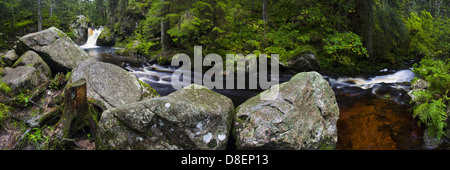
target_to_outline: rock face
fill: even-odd
[[[303,55],[293,57],[292,59],[288,59],[286,64],[288,64],[286,66],[290,71],[295,73],[311,71],[316,71],[320,69],[320,65],[318,61],[315,56],[316,56],[314,52],[308,52],[306,53],[301,54]]]
[[[75,82],[83,78],[87,80],[87,95],[103,102],[107,108],[116,107],[120,105],[139,101],[145,98],[149,98],[159,96],[154,89],[146,84],[139,81],[134,75],[119,67],[111,64],[93,60],[87,60],[79,63],[77,67],[72,72],[69,83]]]
[[[90,21],[90,19],[89,19],[83,15],[78,15],[71,25],[72,30],[73,34],[73,41],[78,44],[80,45],[86,43],[88,36],[88,29]]]
[[[172,150],[179,149],[195,149],[206,150],[225,149],[229,134],[233,117],[234,109],[232,101],[226,97],[210,90],[202,86],[195,85],[191,85],[177,91],[165,97],[155,98],[135,103],[124,105],[104,111],[99,124],[99,136],[101,141],[96,143],[99,149],[143,149],[147,150],[158,149],[168,149]],[[202,89],[192,89],[198,87]]]
[[[261,94],[250,99],[245,102],[236,109],[234,132],[235,139],[237,140],[237,149],[273,149],[277,150],[324,149],[334,149],[337,141],[337,129],[336,124],[339,117],[339,110],[334,93],[328,83],[321,75],[316,72],[304,72],[296,75],[288,82],[279,85],[279,94],[275,100],[261,100]],[[261,93],[266,93],[269,91],[265,91]],[[276,86],[272,86],[270,90]]]
[[[38,54],[33,51],[28,51],[22,55],[14,64],[13,67],[30,65],[37,69],[39,74],[39,78],[42,80],[48,80],[50,79],[52,74],[51,71],[50,67],[48,66]]]
[[[104,28],[100,34],[97,40],[97,45],[102,46],[114,46],[115,44],[115,36],[114,32],[111,31],[108,27],[104,27]]]
[[[44,81],[40,79],[38,75],[38,71],[36,68],[26,65],[28,66],[20,66],[13,69],[8,67],[2,70],[2,74],[6,75],[2,78],[2,81],[8,85],[11,89],[13,94],[17,94],[21,93],[21,90],[28,89],[32,89],[37,86]]]
[[[77,45],[65,34],[60,30],[54,27],[38,32],[29,34],[24,36],[20,38],[18,43],[16,49],[17,54],[21,55],[30,50],[34,51],[41,56],[44,61],[49,65],[50,65],[53,73],[66,72],[71,70],[77,66],[77,62],[90,59],[92,58],[82,49]]]

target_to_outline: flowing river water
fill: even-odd
[[[403,70],[397,71],[384,69],[380,71],[380,76],[361,78],[340,78],[324,76],[331,86],[336,96],[340,111],[340,115],[337,126],[338,128],[338,138],[337,149],[344,150],[382,150],[387,149],[391,150],[400,149],[426,149],[423,145],[423,129],[418,127],[417,120],[413,119],[406,105],[409,86],[406,82],[410,82],[414,75],[410,70]],[[88,48],[84,48],[87,53],[96,59],[100,61],[114,64],[123,68],[139,78],[142,81],[152,86],[161,96],[165,96],[175,91],[170,82],[171,76],[175,69],[169,66],[163,66],[154,64],[150,64],[133,56],[122,56],[114,54],[115,49],[110,47],[100,47],[92,46]],[[250,98],[257,95],[261,90],[237,89],[233,90],[221,89],[223,90],[213,89],[213,90],[230,98],[236,107]],[[280,83],[288,81],[293,75],[283,74],[279,77]]]

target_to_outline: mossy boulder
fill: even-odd
[[[1,60],[5,65],[5,66],[9,67],[13,65],[13,64],[19,57],[14,50],[10,50],[8,51],[3,55],[1,55]]]
[[[327,81],[318,72],[304,72],[296,75],[289,81],[279,85],[273,86],[269,89],[243,103],[236,109],[235,122],[233,133],[236,140],[237,149],[254,149],[289,150],[299,150],[304,149],[308,150],[323,149],[335,149],[337,140],[337,129],[336,125],[339,117],[339,110],[334,93]],[[275,88],[279,88],[279,94],[274,96],[274,100],[265,100],[261,95],[266,95]]]
[[[46,80],[39,79],[39,71],[35,68],[31,66],[25,65],[27,66],[19,66],[15,68],[6,67],[6,68],[2,70],[2,74],[5,76],[1,78],[2,81],[8,85],[11,89],[12,94],[16,95],[20,93],[21,93],[22,90],[26,90],[26,89],[30,90],[36,87]]]
[[[208,150],[225,149],[231,127],[234,111],[234,105],[230,99],[222,95],[212,91],[203,86],[191,85],[177,91],[167,96],[124,105],[104,111],[99,124],[99,132],[100,142],[97,142],[98,149],[129,149],[133,150],[140,149],[151,150],[155,149],[159,150],[164,149],[172,150],[181,149]]]
[[[33,51],[28,51],[22,55],[13,65],[13,67],[21,66],[25,66],[28,65],[34,67],[38,70],[39,74],[39,78],[42,80],[48,80],[51,78],[52,74],[50,67],[48,66],[38,54]]]
[[[91,23],[90,19],[86,17],[83,15],[78,15],[74,21],[70,24],[72,30],[73,40],[74,42],[78,44],[82,44],[86,43],[88,36],[88,28]]]
[[[102,46],[114,46],[115,44],[115,37],[116,39],[115,33],[108,28],[109,27],[104,27],[97,40],[97,45]]]
[[[87,60],[78,63],[78,65],[71,73],[69,84],[84,78],[87,82],[87,95],[104,103],[107,108],[116,107],[123,104],[133,103],[141,100],[159,96],[153,88],[146,84],[139,81],[135,76],[123,69],[115,65],[94,60]]]
[[[50,28],[39,32],[28,34],[20,38],[15,50],[18,55],[21,55],[30,50],[35,52],[50,66],[53,73],[64,72],[64,73],[69,71],[76,67],[78,62],[93,58],[77,45],[63,32],[55,27]]]

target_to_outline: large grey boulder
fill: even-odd
[[[31,66],[26,65],[28,66],[21,66],[14,68],[12,68],[8,67],[2,70],[2,75],[3,73],[4,77],[2,77],[2,81],[8,85],[11,89],[13,94],[17,94],[21,93],[22,90],[28,89],[30,90],[36,87],[41,83],[44,82],[38,76],[39,74],[37,69]]]
[[[43,81],[51,79],[51,75],[52,75],[50,67],[48,66],[38,54],[33,51],[28,51],[22,55],[14,64],[13,67],[21,66],[25,66],[28,65],[33,67],[37,69],[39,73],[39,78]]]
[[[42,58],[51,68],[53,73],[66,72],[71,70],[77,66],[77,62],[85,60],[92,59],[86,52],[77,45],[63,32],[55,27],[50,28],[39,32],[29,34],[24,36],[20,38],[16,48],[17,55],[23,55],[26,51],[30,50],[34,51],[39,54]]]
[[[298,150],[305,149],[309,150],[318,149],[334,149],[337,141],[337,129],[336,125],[339,117],[339,110],[334,93],[326,80],[317,72],[304,72],[296,75],[289,81],[277,86],[272,86],[269,90],[279,87],[279,93],[274,100],[262,100],[261,95],[266,94],[270,91],[265,91],[258,95],[246,101],[236,109],[234,135],[237,142],[237,149],[263,149]]]
[[[124,105],[104,111],[99,124],[99,133],[100,141],[96,143],[99,149],[129,149],[133,150],[140,149],[151,150],[155,149],[159,150],[164,149],[174,150],[179,149],[190,149],[208,150],[225,149],[232,123],[234,108],[232,101],[226,97],[210,90],[205,87],[196,85],[190,85],[167,96]],[[197,87],[200,89],[193,89]]]
[[[135,76],[123,69],[115,65],[94,60],[87,60],[79,63],[77,67],[72,71],[69,83],[75,82],[81,79],[86,79],[87,87],[87,96],[94,98],[103,102],[107,108],[116,107],[123,104],[132,103],[148,98],[159,96],[154,89],[138,80]]]

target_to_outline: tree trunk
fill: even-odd
[[[50,3],[49,6],[50,6],[49,11],[49,19],[52,17],[53,13],[53,2],[52,1],[48,2]]]
[[[63,146],[65,142],[69,141],[71,129],[74,125],[81,121],[87,115],[89,111],[87,99],[86,82],[85,80],[80,80],[76,82],[69,85],[67,89],[65,89],[64,102],[64,109],[60,119],[56,126],[56,129],[54,133],[51,138],[50,144],[53,146],[59,147]]]
[[[168,51],[170,47],[168,46],[170,45],[169,38],[167,32],[169,25],[169,24],[166,18],[164,17],[168,14],[169,10],[169,6],[165,4],[163,4],[163,5],[162,10],[163,11],[161,21],[161,42],[162,52]],[[165,0],[162,0],[163,3],[165,2]]]
[[[11,28],[13,36],[15,36],[15,28],[14,30],[15,24],[15,16],[14,7],[12,7],[12,23]]]
[[[368,2],[367,0],[368,13],[367,28],[366,41],[366,46],[368,54],[370,57],[373,62],[375,59],[375,57],[373,53],[373,41],[374,27],[374,23],[373,12],[374,14],[373,7],[373,0],[369,0]]]
[[[41,4],[41,0],[38,0],[38,31],[41,31],[42,29],[42,11],[41,7],[42,8]]]
[[[267,8],[268,5],[267,0],[262,0],[262,17],[264,24],[264,39],[266,36],[266,23],[268,19],[268,8],[267,10],[268,6]]]

